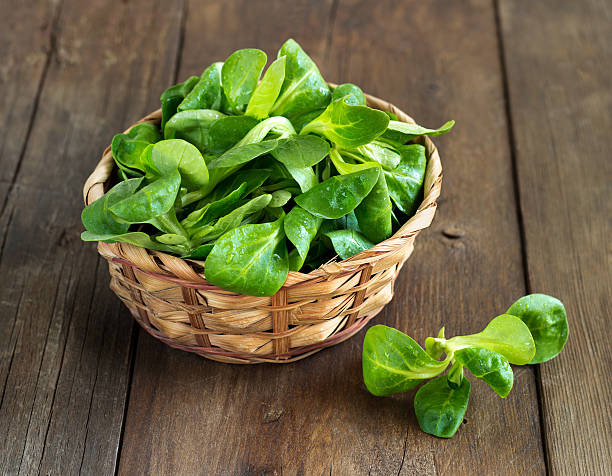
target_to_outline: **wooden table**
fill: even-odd
[[[612,193],[612,4],[603,0],[342,1],[203,1],[168,2],[80,0],[38,1],[2,0],[0,39],[1,126],[0,175],[0,474],[127,474],[294,475],[531,474],[604,475],[612,472],[612,348],[610,344]],[[451,118],[458,122],[453,132],[437,140],[445,172],[440,208],[432,227],[418,238],[416,250],[400,274],[393,302],[373,321],[394,326],[421,340],[444,324],[449,335],[474,332],[526,292],[545,292],[561,298],[567,307],[571,331],[566,349],[556,360],[540,366],[515,368],[515,386],[506,401],[475,380],[465,423],[452,440],[437,439],[418,431],[412,407],[412,394],[380,399],[366,393],[359,368],[363,334],[293,365],[230,366],[164,347],[140,329],[108,288],[108,271],[92,245],[80,242],[81,186],[114,134],[158,106],[160,91],[241,47],[259,47],[273,55],[285,39],[293,36],[313,56],[328,81],[358,83],[368,92],[395,103],[424,125],[436,126]]]

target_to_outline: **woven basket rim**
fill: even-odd
[[[409,219],[389,238],[366,250],[344,260],[338,260],[337,256],[313,271],[306,273],[290,271],[283,288],[307,285],[344,273],[353,273],[371,264],[380,256],[385,256],[401,250],[409,238],[413,238],[422,230],[429,226],[434,217],[441,189],[442,175],[442,165],[437,149],[429,137],[422,135],[418,142],[426,147],[427,165],[423,199],[414,215]],[[133,261],[129,256],[138,257],[144,253],[149,255],[158,263],[156,275],[185,287],[205,288],[235,296],[245,296],[240,294],[224,290],[208,282],[203,275],[204,262],[200,260],[182,258],[162,252],[140,247],[126,243],[112,243],[98,242],[98,250],[104,257],[104,246],[113,245],[119,248],[125,258],[118,260],[141,271],[151,273],[155,271],[144,269]],[[104,151],[101,159],[84,184],[83,191],[84,204],[88,205],[105,194],[104,189],[112,175],[115,165],[109,145]],[[365,94],[368,106],[395,114],[401,122],[416,123],[413,118],[392,104],[375,96]],[[136,125],[147,122],[159,124],[161,117],[161,108],[139,120],[127,128],[125,134]],[[327,83],[333,87],[335,83]],[[118,261],[115,256],[112,261]]]

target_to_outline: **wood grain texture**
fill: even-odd
[[[395,299],[374,322],[396,326],[421,340],[445,323],[449,334],[479,331],[492,316],[502,312],[525,291],[504,99],[493,6],[488,1],[450,2],[294,2],[289,10],[282,2],[265,2],[265,15],[261,16],[260,1],[196,2],[189,3],[179,80],[242,47],[260,47],[272,56],[285,39],[293,35],[313,57],[329,81],[353,81],[371,93],[391,101],[428,126],[436,126],[453,117],[459,124],[448,137],[437,139],[445,169],[442,203],[432,229],[419,237],[417,247],[397,282]],[[214,363],[169,349],[142,332],[139,339],[120,463],[120,474],[351,474],[541,474],[545,471],[533,369],[517,369],[514,390],[504,402],[485,386],[475,381],[466,423],[453,440],[438,440],[419,431],[412,409],[412,394],[380,399],[367,394],[361,379],[361,333],[346,343],[289,366],[238,367]],[[257,18],[257,22],[240,22],[236,18]]]
[[[38,2],[15,0],[8,0],[2,3],[2,27],[0,31],[0,88],[3,92],[0,96],[0,115],[3,119],[0,123],[0,182],[12,183],[17,171],[37,105],[38,98],[48,67],[54,41],[56,19],[60,9],[58,1]],[[4,198],[0,196],[0,207]]]
[[[108,274],[92,245],[80,242],[81,186],[114,133],[126,125],[126,113],[138,117],[157,105],[157,91],[170,80],[179,42],[180,11],[167,13],[165,6],[142,2],[101,1],[85,2],[68,0],[63,3],[53,36],[55,40],[23,159],[9,195],[5,184],[0,190],[8,199],[2,201],[0,256],[0,350],[0,474],[110,474],[114,473],[128,387],[133,321],[108,289]],[[22,154],[12,146],[5,164],[16,164]],[[133,29],[143,31],[153,27],[157,35],[132,38]],[[28,129],[27,114],[22,114],[21,127]]]
[[[560,1],[524,1],[501,1],[500,15],[508,77],[509,95],[514,131],[521,206],[525,232],[529,290],[551,294],[561,299],[566,305],[570,327],[570,337],[563,353],[553,361],[540,366],[544,426],[549,465],[552,474],[609,474],[612,467],[612,375],[612,347],[610,343],[610,309],[612,305],[612,252],[610,236],[612,232],[612,147],[608,132],[612,129],[612,91],[610,79],[612,68],[612,6],[610,2],[591,0],[582,2]]]

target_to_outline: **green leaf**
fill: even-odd
[[[313,135],[305,136],[294,136],[279,140],[278,146],[272,152],[274,158],[289,167],[297,168],[312,167],[323,159],[328,155],[330,150],[329,145],[325,140]]]
[[[190,252],[183,256],[183,258],[200,259],[205,259],[210,253],[214,247],[214,243],[208,243],[201,245]]]
[[[144,223],[148,222],[154,218],[165,214],[172,209],[181,184],[181,176],[176,168],[175,169],[166,175],[155,180],[132,195],[127,197],[120,201],[109,207],[110,211],[121,220],[127,223]]]
[[[290,257],[290,269],[293,271],[299,271],[303,265],[307,256],[311,243],[314,239],[322,222],[321,218],[315,216],[296,205],[286,216],[284,223],[284,230],[287,237],[296,248],[298,254]]]
[[[562,302],[554,297],[542,294],[532,294],[523,297],[517,301],[508,309],[507,314],[517,316],[527,325],[535,341],[536,351],[535,355],[529,363],[534,364],[548,361],[560,353],[566,343],[569,333],[566,312]]]
[[[438,129],[429,129],[416,124],[412,124],[398,121],[390,121],[388,125],[388,130],[401,133],[402,135],[403,142],[410,140],[423,135],[432,136],[438,136],[446,133],[450,131],[456,122],[452,120],[447,122]]]
[[[117,222],[110,211],[110,207],[133,194],[142,182],[143,177],[122,181],[109,190],[100,198],[84,208],[81,215],[83,224],[88,232],[101,235],[108,234],[122,234],[128,232],[129,224]]]
[[[158,242],[169,245],[186,245],[188,241],[188,238],[182,235],[177,234],[173,233],[164,233],[166,234],[156,235],[155,238]]]
[[[401,160],[398,166],[392,170],[383,169],[383,173],[388,187],[390,197],[393,201],[398,209],[409,216],[414,214],[420,203],[423,191],[423,186],[427,162],[424,147],[418,144],[413,144],[406,146],[402,146],[398,149],[401,155]]]
[[[262,210],[269,205],[272,196],[268,194],[255,197],[244,204],[218,219],[214,224],[209,224],[189,230],[192,235],[191,240],[192,246],[198,246],[204,242],[214,240],[233,228],[239,226],[246,216],[253,214]]]
[[[122,234],[98,234],[86,231],[81,234],[81,239],[84,241],[101,241],[110,243],[115,242],[120,242],[127,243],[144,248],[159,251],[181,255],[183,252],[183,248],[178,246],[165,245],[165,244],[154,241],[145,233],[141,232],[129,232]]]
[[[238,188],[243,183],[247,184],[246,185],[244,196],[249,194],[262,185],[270,176],[271,172],[268,170],[263,170],[250,168],[248,169],[239,171],[217,185],[211,195],[212,200],[219,200]]]
[[[471,385],[468,379],[463,378],[459,387],[455,389],[450,387],[446,376],[441,376],[423,385],[417,392],[414,399],[414,407],[417,420],[422,431],[443,438],[450,438],[455,434],[462,422],[468,404]]]
[[[210,125],[208,132],[209,140],[209,148],[212,154],[220,154],[225,152],[233,147],[241,141],[258,123],[255,118],[248,116],[227,116],[219,119]]]
[[[339,176],[333,176],[295,198],[295,202],[303,208],[316,216],[333,219],[342,217],[357,207],[370,192],[378,180],[379,168],[370,168],[358,172]]]
[[[162,115],[161,126],[161,130],[163,131],[166,123],[177,111],[178,106],[200,80],[199,76],[192,76],[182,83],[170,87],[163,92],[160,98],[161,102]]]
[[[361,105],[366,106],[366,101],[365,96],[362,90],[357,86],[353,84],[349,83],[345,83],[337,86],[333,91],[331,100],[334,101],[341,99],[344,99],[348,104],[355,105]]]
[[[279,290],[286,280],[289,271],[287,251],[283,226],[283,217],[278,220],[270,223],[244,225],[229,231],[219,238],[207,258],[205,264],[205,275],[207,280],[224,289],[243,294],[255,296],[271,296]]]
[[[373,168],[380,168],[379,164],[375,162],[371,162],[357,163],[357,164],[346,162],[341,155],[337,148],[333,147],[330,152],[330,158],[336,169],[341,175],[345,175],[362,171],[366,169]]]
[[[357,147],[356,151],[368,160],[374,161],[382,165],[385,169],[390,170],[394,169],[401,163],[401,156],[398,151],[382,142],[374,141],[373,142]]]
[[[312,60],[293,39],[288,39],[278,52],[278,57],[286,57],[285,77],[280,94],[272,110],[273,114],[291,117],[310,111],[326,107],[330,100],[331,94],[327,85],[316,65]]]
[[[496,352],[480,347],[471,347],[458,350],[455,352],[454,357],[457,361],[464,365],[474,376],[485,381],[500,397],[505,398],[513,387],[513,372],[507,359],[502,355]]]
[[[317,178],[312,168],[310,167],[301,167],[285,166],[288,173],[298,184],[303,194],[318,184]]]
[[[346,259],[358,253],[374,246],[374,243],[369,241],[357,231],[345,229],[324,233],[331,241],[335,251],[341,259]]]
[[[366,238],[375,243],[378,243],[388,238],[392,235],[392,223],[391,214],[392,206],[386,182],[383,174],[380,174],[377,182],[371,191],[355,209],[355,215],[358,221],[359,226]]]
[[[259,78],[266,63],[267,57],[263,51],[256,49],[242,49],[236,51],[230,55],[222,66],[221,75],[221,80],[227,101],[232,109],[237,112],[243,112],[249,101],[258,83]]]
[[[298,133],[302,130],[304,126],[313,120],[321,115],[326,108],[320,108],[297,115],[291,116],[291,122],[293,126]]]
[[[304,126],[300,134],[314,133],[322,135],[342,148],[354,148],[369,143],[385,131],[389,122],[389,118],[384,112],[370,108],[366,106],[350,105],[344,100],[339,100],[331,103],[321,115]]]
[[[206,186],[209,181],[209,173],[204,158],[196,147],[185,140],[179,139],[167,139],[159,142],[148,147],[143,153],[141,159],[147,170],[147,178],[165,177],[178,168],[181,178],[181,185],[185,187],[189,190],[200,189]]]
[[[138,171],[144,171],[140,158],[143,151],[148,145],[161,140],[161,135],[156,126],[151,123],[142,123],[134,126],[126,134],[118,134],[113,137],[111,148],[112,155],[119,168],[129,175],[133,175]]]
[[[216,219],[229,213],[234,209],[235,209],[239,201],[246,195],[247,183],[243,183],[236,189],[221,199],[213,201],[191,212],[181,223],[185,228],[191,228],[195,226],[208,224]]]
[[[367,388],[372,394],[380,396],[404,392],[416,386],[425,379],[437,376],[447,368],[449,360],[437,361],[433,359],[411,338],[398,330],[382,325],[375,325],[368,330],[364,339],[362,362],[364,382]]]
[[[196,84],[177,107],[178,112],[189,110],[205,109],[218,110],[220,109],[223,91],[221,84],[221,70],[224,63],[218,62],[208,67],[203,73]]]
[[[274,61],[267,70],[258,86],[256,88],[248,104],[245,114],[259,119],[264,119],[268,116],[280,92],[285,76],[285,66],[286,58],[283,56]]]
[[[196,109],[192,110],[187,110],[176,113],[166,124],[164,131],[164,139],[183,139],[189,142],[198,148],[203,154],[209,151],[209,130],[213,122],[214,122],[225,115],[217,111],[206,109],[199,110]]]
[[[445,344],[448,353],[467,347],[478,346],[502,354],[511,364],[522,365],[529,363],[535,355],[535,344],[528,327],[518,317],[506,314],[503,314],[491,320],[484,330],[476,334],[464,336],[457,336],[447,340]]]
[[[218,184],[218,177],[221,176],[224,178],[235,171],[237,167],[241,166],[250,161],[271,151],[277,147],[278,141],[274,139],[261,142],[234,147],[210,162],[208,166],[211,172],[215,174],[215,178]]]
[[[288,203],[292,196],[291,192],[282,189],[271,192],[272,198],[268,206],[275,208],[281,207],[287,203]]]

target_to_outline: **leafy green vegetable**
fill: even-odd
[[[220,108],[223,95],[223,90],[221,84],[221,72],[223,63],[217,62],[208,67],[203,73],[199,80],[178,106],[177,109],[178,112],[189,110],[208,109],[218,110]]]
[[[291,117],[291,122],[293,126],[297,132],[301,132],[304,126],[313,120],[321,115],[325,109],[324,108],[320,108],[300,114]]]
[[[532,294],[523,297],[517,301],[508,309],[507,314],[517,316],[527,325],[535,341],[536,351],[535,355],[530,362],[532,364],[545,362],[553,358],[561,352],[567,340],[569,331],[565,309],[561,301],[553,297],[542,294]]]
[[[122,242],[149,249],[159,251],[181,255],[183,251],[182,247],[166,245],[152,240],[149,235],[143,232],[130,232],[122,234],[98,234],[87,231],[84,231],[81,235],[81,239],[84,241]]]
[[[235,52],[227,58],[221,69],[221,80],[227,101],[232,109],[237,112],[244,112],[245,109],[256,87],[262,71],[266,63],[267,57],[263,51],[256,49],[243,49]]]
[[[356,151],[366,159],[377,162],[382,165],[385,169],[390,170],[394,169],[401,163],[401,155],[397,150],[382,142],[375,140],[368,144],[363,145],[356,148]]]
[[[302,168],[311,167],[315,165],[328,155],[330,150],[329,145],[326,141],[316,136],[309,135],[307,136],[294,136],[284,139],[279,140],[278,146],[271,152],[275,159],[281,162],[287,167]]]
[[[286,57],[285,78],[279,96],[272,110],[274,114],[289,117],[295,116],[310,111],[326,107],[330,100],[331,94],[327,85],[315,64],[311,59],[293,39],[288,39],[279,51],[278,57]]]
[[[276,190],[271,193],[272,198],[268,206],[275,208],[281,207],[287,203],[291,199],[292,195],[290,191],[286,190]]]
[[[438,129],[429,129],[416,124],[412,124],[398,121],[390,121],[388,125],[388,130],[391,132],[398,132],[402,134],[403,143],[422,135],[433,136],[438,136],[446,133],[450,131],[456,122],[451,120],[447,122]]]
[[[185,228],[192,228],[198,225],[202,225],[207,224],[219,217],[227,214],[231,212],[242,198],[246,195],[247,184],[245,181],[236,189],[222,198],[218,200],[208,203],[190,213],[181,223]]]
[[[306,192],[318,184],[318,181],[316,175],[311,167],[298,167],[290,166],[286,165],[285,167],[290,176],[298,183],[301,190],[304,194]]]
[[[466,367],[474,376],[483,380],[499,395],[503,398],[507,396],[511,389],[513,384],[513,373],[508,361],[503,355],[484,348],[476,347],[470,347],[461,349],[455,352],[454,357],[457,361]]]
[[[218,219],[214,224],[208,224],[198,227],[193,227],[190,229],[191,239],[191,243],[196,246],[200,245],[204,242],[214,240],[233,228],[239,226],[247,215],[253,214],[262,210],[269,205],[272,198],[270,194],[265,194],[252,199]]]
[[[237,144],[256,126],[258,122],[255,118],[248,116],[227,116],[219,119],[210,125],[208,133],[209,137],[209,148],[212,154],[219,154],[225,152]]]
[[[311,243],[314,239],[322,222],[322,219],[313,215],[300,207],[296,206],[287,214],[284,223],[284,230],[288,240],[295,246],[297,252],[289,255],[289,263],[291,271],[299,271],[303,265],[307,256]]]
[[[285,76],[285,69],[286,57],[282,56],[273,62],[267,70],[258,86],[256,88],[248,104],[246,111],[246,115],[252,116],[258,119],[263,119],[268,116],[280,92]]]
[[[201,154],[195,146],[184,140],[180,139],[171,139],[167,140],[163,140],[147,147],[143,153],[141,159],[147,171],[147,178],[165,177],[168,176],[178,169],[181,177],[181,185],[189,189],[200,189],[206,186],[209,180],[209,173],[204,159]]]
[[[380,242],[390,237],[392,233],[392,225],[391,214],[392,206],[386,182],[384,175],[380,174],[379,178],[371,191],[355,209],[355,213],[360,228],[365,236],[374,243]]]
[[[349,83],[345,83],[337,86],[333,91],[331,100],[334,101],[341,99],[344,99],[348,104],[355,105],[359,105],[366,106],[366,101],[365,96],[362,90],[357,86],[353,84]]]
[[[126,180],[117,184],[104,195],[86,207],[82,213],[82,222],[88,232],[102,235],[109,234],[125,234],[128,230],[129,224],[117,221],[110,211],[110,207],[124,199],[129,197],[135,192],[142,182],[143,177]]]
[[[378,168],[369,168],[362,171],[340,176],[334,176],[310,189],[305,193],[295,198],[297,204],[314,215],[319,217],[333,219],[342,217],[354,209],[370,192],[378,179],[379,173]]]
[[[341,259],[345,259],[374,246],[374,243],[369,241],[357,231],[349,229],[344,229],[324,233],[331,241],[335,251]]]
[[[421,430],[439,437],[450,438],[456,432],[463,418],[469,398],[470,384],[464,374],[464,369],[468,369],[474,376],[483,380],[503,399],[508,395],[513,385],[513,373],[509,363],[522,365],[532,362],[536,349],[530,329],[519,317],[507,314],[493,318],[481,333],[446,339],[443,326],[436,337],[428,337],[425,341],[425,351],[409,337],[399,331],[383,326],[374,326],[367,332],[364,340],[362,361],[364,381],[369,391],[375,395],[383,395],[406,391],[424,380],[439,375],[451,364],[449,372],[427,383],[417,391],[414,401],[414,408]],[[562,303],[554,298],[544,295],[529,295],[518,300],[509,310],[527,319],[542,344],[542,355],[558,354],[563,345],[559,343],[559,337],[567,336],[565,314]],[[439,359],[445,354],[445,360]]]
[[[112,140],[111,149],[113,157],[119,168],[128,175],[139,175],[144,169],[140,160],[140,157],[144,149],[151,144],[161,140],[161,136],[156,126],[150,123],[138,124],[131,128],[129,132],[115,135]]]
[[[297,134],[296,133],[290,121],[282,116],[276,116],[275,117],[271,117],[260,122],[251,129],[238,143],[239,146],[260,142],[264,140],[268,134],[274,134],[274,138],[281,139]]]
[[[346,259],[388,238],[408,220],[420,203],[427,160],[423,146],[402,144],[420,134],[435,135],[447,131],[450,125],[434,130],[400,123],[396,115],[366,107],[366,96],[358,86],[348,83],[330,88],[313,61],[294,40],[289,39],[280,49],[276,58],[262,76],[267,58],[263,50],[239,49],[222,62],[213,63],[201,73],[165,90],[161,96],[161,124],[143,123],[113,138],[111,150],[118,169],[119,183],[82,211],[83,239],[127,243],[192,259],[207,259],[206,272],[216,284],[236,292],[273,293],[282,285],[288,270],[311,270],[335,258]],[[464,347],[442,337],[434,346],[452,354]],[[454,378],[461,378],[463,366],[454,361]]]
[[[395,329],[381,325],[375,325],[368,330],[364,339],[362,361],[364,382],[367,388],[372,394],[380,396],[403,392],[415,387],[422,381],[436,376],[445,370],[448,365],[448,360],[440,362],[431,358],[415,341],[405,334]]]
[[[414,409],[420,428],[425,432],[438,437],[449,438],[455,434],[462,422],[468,405],[471,386],[469,380],[463,378],[458,388],[452,388],[449,384],[446,376],[441,376],[423,385],[417,392],[414,399]]]
[[[401,155],[401,160],[397,167],[391,170],[383,169],[384,174],[390,197],[398,209],[409,216],[413,215],[417,208],[421,197],[426,169],[426,161],[425,148],[417,143],[412,145],[402,146],[398,149]]]
[[[181,181],[181,176],[177,168],[166,175],[155,180],[136,192],[132,195],[126,197],[109,207],[110,212],[125,223],[144,223],[149,221],[154,218],[165,214],[173,208],[174,203]]]
[[[304,126],[300,134],[314,133],[322,135],[339,146],[345,148],[354,148],[368,143],[380,136],[386,130],[389,123],[389,117],[383,112],[364,106],[348,104],[345,98],[331,103],[321,115]]]
[[[160,98],[162,111],[161,130],[163,131],[167,122],[177,111],[179,105],[201,79],[197,76],[192,76],[182,83],[170,87],[163,92]]]
[[[220,287],[234,292],[256,296],[268,296],[277,292],[286,280],[289,269],[287,251],[283,226],[284,216],[278,220],[270,223],[245,225],[232,229],[219,238],[207,258],[205,264],[205,275],[207,280]]]
[[[210,253],[214,247],[214,243],[205,243],[196,248],[189,253],[183,256],[183,258],[200,259],[205,259]]]
[[[164,131],[164,139],[183,139],[194,145],[203,153],[209,152],[209,129],[214,122],[225,115],[218,111],[206,109],[195,109],[193,110],[187,110],[179,112],[170,118],[166,124]]]
[[[450,339],[445,343],[445,348],[451,350],[457,350],[467,346],[478,346],[502,354],[511,364],[524,365],[530,362],[535,353],[535,345],[531,334],[528,327],[518,318],[507,314],[503,314],[493,319],[484,330],[479,333],[465,336],[457,336]]]

